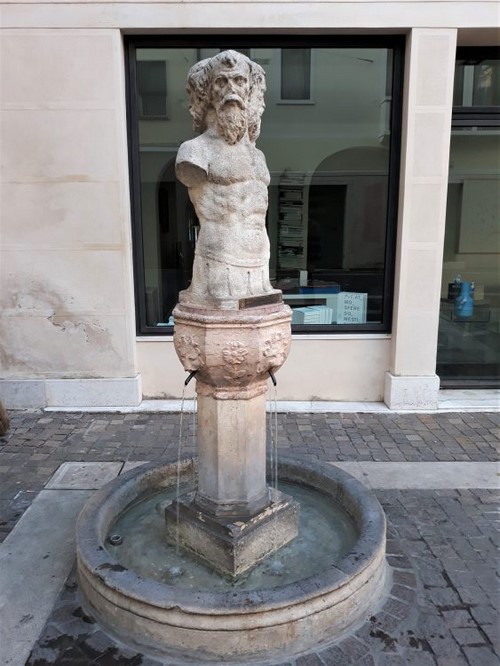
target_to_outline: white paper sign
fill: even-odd
[[[340,292],[337,297],[337,324],[355,324],[366,323],[367,303],[367,293],[344,292]]]

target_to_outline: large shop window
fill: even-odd
[[[443,386],[455,388],[473,386],[500,386],[500,49],[464,48],[458,50],[455,80],[444,253],[437,361],[437,372]]]
[[[258,147],[264,152],[271,176],[267,228],[271,246],[270,276],[274,285],[282,290],[286,302],[292,307],[294,332],[389,332],[391,323],[401,104],[403,38],[396,37],[311,39],[276,37],[211,37],[183,38],[131,38],[127,39],[130,150],[138,333],[172,333],[172,312],[180,291],[189,285],[199,224],[186,189],[175,178],[175,159],[180,143],[194,136],[185,88],[187,71],[194,63],[229,47],[241,51],[264,67],[267,82],[266,105]]]

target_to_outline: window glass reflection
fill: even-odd
[[[457,61],[455,72],[455,79],[453,104],[457,107],[489,107],[500,106],[500,60],[490,59],[462,59]]]
[[[264,152],[271,175],[267,224],[271,245],[270,271],[274,285],[283,290],[285,300],[294,309],[294,325],[351,325],[379,323],[383,320],[386,261],[390,125],[392,109],[392,51],[385,48],[333,48],[299,49],[254,48],[242,50],[265,69],[267,82],[266,105],[258,147]],[[184,86],[188,69],[200,59],[216,54],[220,49],[174,48],[140,48],[136,50],[137,66],[136,97],[138,125],[142,242],[147,326],[168,327],[172,322],[171,315],[179,290],[188,287],[199,225],[186,190],[175,178],[175,157],[180,144],[194,135]]]
[[[464,128],[453,132],[451,140],[450,163],[439,332],[437,372],[443,383],[452,382],[454,386],[480,381],[490,383],[497,382],[500,375],[500,129]]]

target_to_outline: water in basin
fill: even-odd
[[[109,531],[109,535],[120,535],[122,544],[113,547],[106,539],[106,547],[111,555],[123,566],[141,576],[181,588],[217,592],[224,592],[233,589],[246,590],[269,589],[300,581],[319,573],[340,560],[352,547],[357,537],[355,526],[347,514],[333,503],[331,498],[309,487],[289,482],[282,482],[279,488],[300,503],[300,521],[299,534],[293,541],[234,581],[222,576],[191,555],[167,543],[165,536],[164,505],[176,497],[176,488],[169,489],[135,502],[120,515]],[[185,492],[190,489],[185,487],[180,490]]]

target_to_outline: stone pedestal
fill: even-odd
[[[273,493],[266,483],[266,418],[265,403],[269,373],[278,370],[286,359],[290,345],[291,308],[280,302],[235,310],[208,310],[191,305],[179,304],[175,310],[174,342],[177,353],[187,372],[196,372],[196,388],[198,396],[198,431],[199,481],[195,498],[182,498],[166,510],[168,537],[203,558],[219,571],[234,576],[248,569],[295,537],[298,530],[298,505],[285,495]]]
[[[299,505],[288,496],[268,488],[266,505],[252,517],[241,519],[218,516],[211,511],[198,506],[196,500],[192,501],[190,495],[180,498],[164,510],[169,540],[188,550],[205,561],[218,572],[231,577],[236,577],[250,569],[297,536],[299,517]]]

